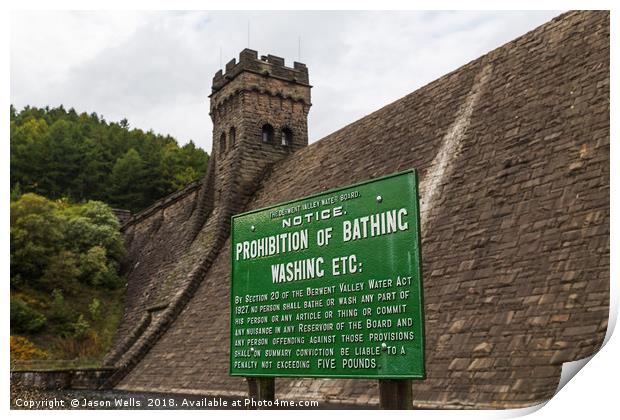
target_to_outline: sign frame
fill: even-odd
[[[419,178],[416,169],[410,169],[344,186],[328,190],[245,212],[236,214],[231,216],[230,244],[230,277],[229,290],[230,294],[229,325],[229,363],[228,368],[229,376],[252,378],[321,378],[328,379],[399,380],[421,380],[426,379],[426,341],[424,292],[422,272],[422,257],[420,211],[419,190]],[[420,354],[422,373],[413,375],[409,374],[402,375],[396,374],[383,375],[379,374],[360,374],[356,375],[342,374],[332,374],[328,375],[309,373],[289,373],[285,372],[279,373],[247,373],[231,372],[234,360],[234,322],[233,311],[235,307],[233,291],[235,254],[234,227],[235,219],[304,201],[377,182],[409,174],[412,175],[414,184],[415,229],[411,229],[411,234],[416,238],[418,253],[418,265],[412,264],[412,273],[417,276],[419,283],[419,307],[420,317],[419,321],[421,334],[416,338],[420,343]]]

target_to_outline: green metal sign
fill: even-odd
[[[363,378],[424,378],[424,341],[419,214],[416,172],[412,170],[271,207],[234,216],[232,220],[232,259],[230,374],[236,376]]]

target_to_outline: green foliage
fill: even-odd
[[[17,334],[24,334],[31,344],[29,354],[38,348],[52,359],[71,359],[76,357],[101,358],[110,344],[123,310],[124,281],[119,275],[119,268],[124,256],[124,248],[118,220],[105,202],[115,207],[137,211],[201,176],[206,170],[208,155],[191,142],[181,147],[174,138],[131,128],[127,119],[112,124],[96,114],[77,113],[72,109],[27,107],[19,111],[10,106],[10,173],[11,201],[10,236],[11,332]]]
[[[93,298],[92,302],[90,303],[88,307],[90,315],[91,315],[91,319],[95,320],[99,317],[99,313],[101,306],[101,302],[98,298]]]
[[[40,280],[35,282],[40,286],[46,290],[53,290],[59,288],[70,292],[74,290],[77,282],[81,275],[81,271],[79,265],[79,256],[70,251],[63,250],[51,259]]]
[[[32,193],[26,193],[11,204],[11,286],[16,289],[27,286],[36,287],[49,292],[55,289],[70,293],[75,289],[78,282],[94,286],[104,286],[112,289],[122,285],[117,271],[124,254],[123,238],[119,230],[119,222],[109,207],[103,203],[94,201],[72,205],[62,200],[52,201]]]
[[[29,306],[26,302],[19,298],[10,298],[10,318],[12,331],[19,333],[32,333],[41,330],[45,325],[47,321],[46,317],[42,314]]]
[[[89,252],[94,247],[103,248],[106,254],[112,261],[120,262],[124,254],[124,248],[118,220],[109,207],[102,202],[92,201],[88,201],[87,203],[79,205],[69,206],[62,212],[67,221],[67,227],[65,237],[65,247],[81,254]]]
[[[55,203],[35,194],[27,193],[17,200],[11,203],[10,232],[11,266],[11,286],[16,287],[23,285],[31,280],[40,278],[51,262],[52,258],[59,253],[61,244],[64,239],[64,221],[58,212],[58,205]]]
[[[147,174],[147,170],[144,162],[141,156],[135,149],[131,148],[115,162],[110,179],[110,186],[108,190],[108,195],[111,202],[116,203],[123,203],[127,202],[134,203],[139,207],[146,207],[148,204],[148,199],[145,195],[145,189],[143,184]]]
[[[10,194],[10,202],[18,200],[22,195],[21,187],[18,181],[11,189]]]
[[[11,105],[10,118],[11,185],[13,189],[18,183],[20,191],[36,193],[54,199],[66,197],[75,202],[91,199],[103,201],[117,207],[137,211],[147,206],[154,201],[180,188],[199,177],[206,169],[209,155],[192,142],[180,147],[174,138],[130,128],[128,120],[124,119],[117,123],[109,123],[96,114],[77,113],[72,109],[27,107],[18,112]]]
[[[103,357],[109,345],[122,313],[123,281],[118,273],[124,252],[123,239],[119,229],[119,222],[109,207],[102,202],[92,201],[73,205],[67,199],[49,200],[33,193],[27,193],[15,198],[11,203],[11,333],[24,335],[52,358]],[[12,352],[12,357],[18,358],[20,353]]]
[[[63,324],[69,322],[72,316],[72,312],[65,300],[62,291],[58,289],[54,289],[52,293],[52,298],[51,307],[49,313],[49,317],[51,321],[55,321],[59,324]]]
[[[87,337],[91,325],[85,318],[83,314],[80,314],[77,320],[72,324],[73,332],[73,337],[79,340]]]
[[[95,246],[88,250],[85,254],[82,255],[81,265],[84,276],[84,281],[97,286],[103,284],[108,271],[107,259],[105,247]]]

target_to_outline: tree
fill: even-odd
[[[191,142],[180,148],[175,138],[131,128],[128,120],[109,123],[96,113],[78,113],[72,107],[67,111],[63,106],[39,108],[27,106],[20,111],[10,106],[11,188],[18,184],[23,192],[33,192],[54,199],[64,197],[77,202],[91,199],[110,202],[117,206],[137,211],[147,206],[154,201],[180,188],[203,175],[209,155]],[[129,159],[136,161],[136,152],[142,163],[136,168],[121,167]],[[128,183],[119,173],[133,175],[133,183]],[[114,175],[114,168],[118,163],[120,167]]]
[[[11,286],[15,287],[26,284],[30,284],[36,279],[40,278],[50,261],[60,250],[64,237],[64,221],[57,213],[58,208],[57,204],[35,194],[28,193],[21,196],[18,200],[11,203],[10,212],[10,242]]]
[[[113,205],[134,210],[138,210],[146,205],[145,193],[142,187],[145,181],[144,179],[146,171],[144,162],[138,152],[132,148],[127,151],[123,156],[118,159],[114,165],[110,179],[109,199]]]
[[[38,189],[38,184],[40,176],[45,169],[44,154],[40,147],[44,138],[47,134],[48,130],[48,126],[45,120],[30,117],[21,124],[17,124],[12,120],[11,125],[10,141],[11,155],[10,170],[11,186],[19,182],[26,191],[33,191]]]
[[[28,304],[19,298],[10,298],[10,312],[11,330],[18,333],[30,333],[35,332],[43,328],[47,321],[46,317],[39,312],[29,307]]]
[[[118,268],[124,256],[124,246],[119,223],[109,206],[101,202],[91,201],[81,204],[71,204],[66,201],[52,201],[32,193],[28,193],[11,203],[11,285],[15,288],[26,286],[39,287],[48,291],[55,289],[70,291],[75,287],[77,281],[87,284],[115,288],[121,284],[118,275]]]
[[[77,283],[82,274],[80,266],[79,256],[73,252],[66,250],[61,250],[58,254],[51,258],[41,278],[38,282],[39,287],[47,291],[60,290],[71,293],[76,289]]]

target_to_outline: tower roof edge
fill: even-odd
[[[218,70],[213,78],[212,87],[212,94],[218,91],[237,76],[245,71],[251,72],[287,81],[293,83],[309,86],[308,68],[304,63],[294,62],[292,67],[286,67],[284,58],[269,54],[270,55],[258,57],[258,51],[247,48],[240,52],[238,61],[234,58],[227,63],[224,70]]]

